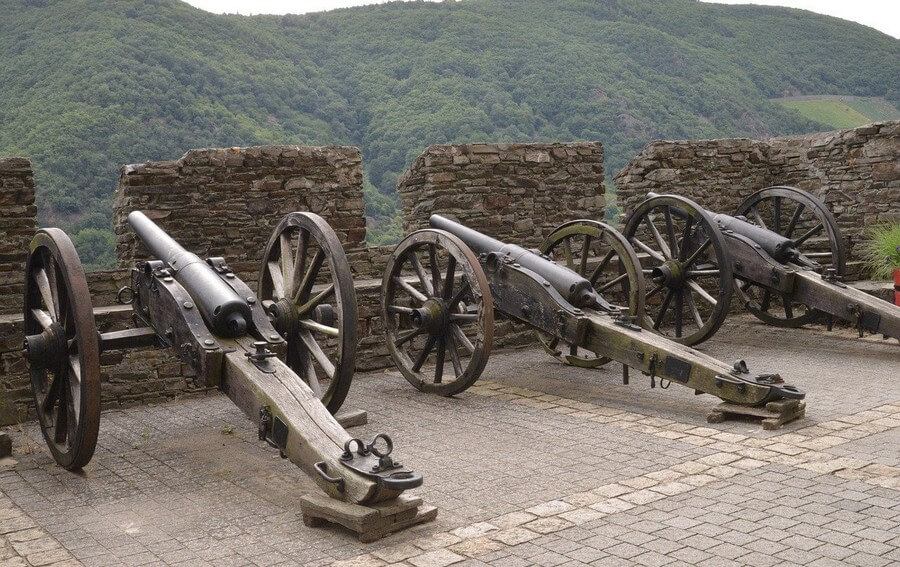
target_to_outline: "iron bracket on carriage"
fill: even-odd
[[[694,345],[709,339],[724,322],[735,294],[744,308],[769,325],[793,328],[824,320],[830,329],[834,320],[841,320],[855,327],[861,336],[867,331],[900,340],[900,308],[842,283],[846,268],[846,246],[833,216],[825,204],[808,192],[793,187],[775,186],[756,191],[740,204],[734,216],[708,211],[686,197],[652,194],[634,209],[626,222],[624,234],[638,252],[644,274],[650,276],[653,286],[646,294],[645,327],[682,344]]]
[[[432,215],[429,228],[412,233],[398,245],[389,259],[382,285],[382,309],[387,343],[399,371],[418,390],[446,395],[461,393],[477,380],[485,366],[493,340],[494,310],[534,328],[546,351],[570,364],[592,368],[614,361],[622,363],[625,382],[630,367],[661,381],[683,385],[700,393],[710,393],[738,407],[757,408],[783,399],[781,416],[785,422],[802,416],[804,393],[771,373],[735,373],[733,367],[634,324],[645,321],[644,304],[646,296],[643,272],[636,253],[624,236],[607,224],[589,220],[571,221],[554,230],[537,252],[504,243],[441,216]]]
[[[336,234],[318,214],[299,212],[288,214],[274,230],[265,251],[256,293],[235,275],[222,257],[203,260],[189,252],[140,212],[132,212],[127,220],[155,260],[138,262],[132,270],[130,286],[117,295],[132,306],[135,329],[98,334],[84,272],[70,239],[60,229],[42,229],[33,239],[26,267],[24,355],[28,363],[41,431],[57,463],[69,470],[82,469],[93,457],[100,424],[100,351],[146,347],[169,347],[194,370],[200,384],[221,389],[259,427],[259,437],[310,475],[327,496],[307,495],[300,500],[305,523],[312,525],[327,521],[349,526],[365,541],[435,518],[437,510],[403,493],[422,484],[423,477],[393,460],[393,440],[381,434],[367,446],[349,435],[334,416],[348,393],[354,368],[358,314],[349,264]],[[358,454],[347,454],[355,440]],[[340,519],[350,516],[360,520],[349,523]]]

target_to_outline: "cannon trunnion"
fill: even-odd
[[[702,393],[710,393],[739,406],[757,406],[788,399],[796,410],[805,394],[786,383],[776,374],[751,374],[744,364],[729,365],[641,328],[645,285],[636,253],[613,227],[594,221],[574,221],[557,228],[538,252],[503,243],[441,216],[432,215],[429,228],[414,232],[401,242],[390,257],[383,282],[383,313],[387,343],[399,371],[419,390],[449,395],[463,391],[477,379],[484,367],[493,340],[493,309],[534,328],[548,352],[573,364],[594,368],[613,360],[622,364],[625,382],[632,367],[656,380],[683,385]]]

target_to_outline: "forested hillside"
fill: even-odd
[[[779,135],[825,128],[768,98],[807,94],[841,94],[885,98],[896,106],[900,101],[900,41],[860,25],[799,10],[754,6],[727,6],[684,0],[476,0],[394,3],[299,16],[224,16],[207,13],[175,0],[5,0],[0,25],[0,155],[31,156],[35,166],[41,224],[54,223],[75,232],[80,250],[93,265],[110,261],[109,205],[121,163],[174,158],[190,147],[278,143],[359,145],[364,152],[371,215],[380,221],[376,237],[389,238],[396,179],[426,144],[464,141],[599,140],[606,144],[608,173],[613,173],[650,139],[663,138]]]

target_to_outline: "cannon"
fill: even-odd
[[[492,347],[495,310],[536,330],[549,353],[578,366],[595,367],[613,361],[622,363],[624,383],[629,382],[629,367],[650,375],[651,385],[677,383],[701,393],[713,394],[737,408],[765,408],[783,422],[803,415],[803,392],[772,373],[750,373],[743,361],[730,365],[648,331],[635,324],[643,316],[644,278],[635,252],[622,235],[609,225],[588,219],[569,222],[552,231],[538,252],[507,244],[439,215],[432,215],[429,227],[409,234],[391,253],[382,282],[382,313],[387,346],[400,373],[418,390],[448,396],[460,393],[473,384],[484,369]]]
[[[824,203],[807,192],[794,187],[774,186],[755,192],[740,204],[734,216],[714,213],[681,196],[648,194],[647,199],[636,207],[625,222],[624,235],[639,254],[643,274],[650,279],[650,288],[645,295],[645,327],[686,345],[694,345],[709,339],[722,325],[735,297],[744,308],[769,325],[794,328],[817,321],[824,321],[830,330],[835,319],[844,321],[855,327],[861,337],[866,331],[900,339],[900,308],[848,286],[842,281],[846,268],[846,248],[833,216]]]
[[[302,501],[305,524],[312,525],[331,520],[356,530],[365,541],[435,517],[436,509],[403,492],[422,485],[423,477],[394,459],[392,438],[382,433],[367,443],[348,434],[334,416],[347,394],[354,369],[358,315],[355,294],[348,262],[337,236],[320,216],[305,212],[289,213],[276,227],[264,252],[256,294],[232,271],[222,257],[202,260],[182,247],[144,214],[136,211],[127,216],[130,226],[155,259],[137,262],[131,271],[131,283],[118,292],[119,302],[131,305],[134,328],[98,334],[84,271],[69,237],[58,228],[41,229],[32,240],[27,261],[24,300],[25,350],[40,428],[57,464],[69,470],[81,469],[91,460],[97,442],[100,419],[100,352],[113,349],[169,347],[193,369],[200,384],[221,389],[257,425],[259,437],[311,476],[326,495],[306,495]]]

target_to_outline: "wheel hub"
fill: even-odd
[[[268,315],[269,315],[274,328],[284,337],[295,335],[299,330],[299,315],[295,304],[287,298],[283,298],[269,306]]]
[[[684,282],[684,271],[681,263],[675,260],[668,260],[659,266],[653,268],[651,272],[651,280],[658,285],[663,285],[669,288],[678,288],[682,286]]]
[[[66,355],[67,345],[64,328],[57,322],[55,322],[38,334],[25,336],[23,347],[23,353],[28,361],[33,367],[42,369],[57,367]]]
[[[442,302],[435,299],[430,299],[421,307],[413,310],[410,314],[410,321],[415,328],[427,330],[431,335],[437,335],[442,333],[447,325],[446,309]]]

